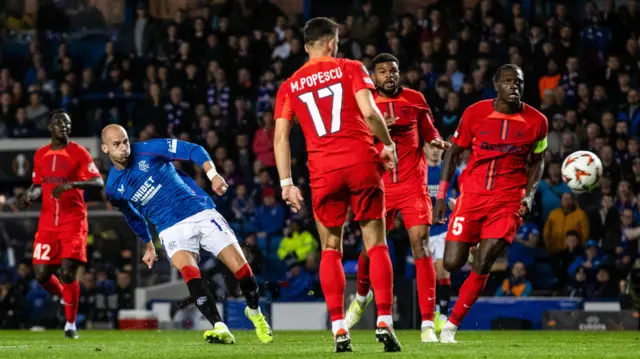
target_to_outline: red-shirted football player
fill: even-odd
[[[298,118],[306,141],[312,192],[312,205],[322,245],[322,254],[320,266],[320,278],[332,324],[336,351],[351,351],[350,335],[344,317],[344,301],[345,277],[341,261],[343,225],[350,205],[361,226],[365,245],[371,264],[371,282],[374,290],[378,312],[376,336],[385,346],[385,351],[400,351],[401,347],[392,329],[393,270],[385,240],[383,170],[381,157],[388,169],[393,169],[397,161],[395,149],[382,115],[375,104],[372,93],[374,85],[365,67],[358,61],[335,58],[338,48],[338,24],[327,18],[314,18],[305,24],[304,33],[305,49],[309,55],[310,60],[281,85],[277,95],[275,112],[276,124],[274,147],[283,197],[295,212],[302,207],[302,198],[291,177],[289,135],[294,115]],[[382,152],[377,152],[371,133],[385,145]]]
[[[496,99],[480,101],[467,108],[453,137],[453,145],[445,154],[439,188],[436,200],[434,215],[437,221],[444,222],[445,200],[450,181],[460,158],[465,149],[470,149],[469,161],[459,180],[460,195],[451,216],[445,245],[444,266],[447,271],[457,270],[467,262],[470,249],[480,243],[475,250],[471,273],[462,286],[453,310],[441,333],[440,342],[455,343],[455,332],[470,308],[482,292],[494,262],[513,240],[522,217],[527,216],[543,171],[543,158],[547,143],[548,123],[546,117],[537,110],[521,101],[524,83],[522,70],[515,65],[507,64],[499,68],[494,76],[494,83],[497,93]]]
[[[435,303],[435,293],[436,281],[435,270],[428,243],[429,229],[431,224],[432,206],[426,183],[427,164],[423,146],[425,141],[440,149],[447,149],[449,144],[443,141],[434,126],[432,113],[424,97],[420,92],[400,86],[399,60],[389,53],[381,53],[372,60],[374,71],[372,76],[377,90],[374,96],[377,106],[384,115],[392,138],[397,147],[398,164],[393,171],[385,173],[383,177],[385,188],[386,219],[387,229],[392,229],[395,218],[400,212],[409,234],[416,271],[417,290],[422,321],[421,326],[421,341],[426,342],[437,342],[433,322]],[[347,313],[347,323],[351,327],[359,321],[366,306],[371,299],[369,276],[369,261],[364,252],[359,256],[358,265],[357,294]]]
[[[78,267],[86,262],[86,239],[88,231],[87,214],[84,199],[84,188],[103,188],[103,180],[87,149],[68,139],[71,129],[71,120],[65,112],[52,113],[49,129],[51,133],[51,143],[37,150],[33,159],[34,167],[32,177],[33,184],[20,199],[22,206],[27,207],[41,194],[42,198],[42,205],[37,232],[34,241],[32,260],[38,282],[51,294],[62,298],[66,316],[65,337],[74,339],[78,337],[75,323],[80,292],[80,288],[76,276]],[[61,283],[55,273],[59,266]]]

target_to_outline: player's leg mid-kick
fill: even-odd
[[[259,341],[263,343],[269,343],[273,342],[272,331],[259,307],[259,291],[254,275],[241,250],[235,237],[220,214],[214,209],[208,209],[184,220],[160,233],[161,239],[173,266],[180,271],[191,295],[200,311],[212,325],[214,329],[205,331],[204,337],[209,343],[226,344],[235,344],[235,339],[223,321],[217,309],[215,298],[205,284],[198,267],[198,254],[200,247],[214,254],[223,264],[229,268],[239,282],[240,287],[247,304],[245,314],[254,324]],[[151,250],[152,245],[147,247],[148,256],[152,258],[155,252]],[[191,233],[193,238],[184,238],[185,233]]]

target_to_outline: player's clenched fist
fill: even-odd
[[[446,204],[445,199],[437,199],[435,203],[433,215],[433,219],[436,223],[443,224],[446,222]]]
[[[296,186],[290,185],[282,187],[282,197],[285,202],[291,207],[294,213],[297,213],[302,207],[303,202],[303,198],[299,189]]]
[[[222,176],[218,174],[217,174],[211,179],[212,185],[212,189],[217,195],[221,196],[225,194],[228,188],[228,186],[226,182]]]
[[[382,151],[381,150],[380,156],[386,169],[389,170],[393,170],[397,165],[398,160],[397,155],[395,144],[385,145]]]
[[[142,259],[143,262],[147,265],[149,269],[151,269],[153,265],[158,259],[154,246],[151,240],[146,244],[146,248],[145,253]]]

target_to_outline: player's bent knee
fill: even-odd
[[[60,272],[60,278],[63,283],[68,284],[72,283],[76,278],[76,271],[72,268],[62,268]]]
[[[47,270],[39,270],[41,271],[36,271],[35,276],[35,277],[39,284],[46,284],[50,279],[52,274]]]
[[[171,263],[176,269],[180,270],[186,266],[193,266],[197,267],[198,263],[195,257],[195,254],[186,250],[177,250],[171,257]]]

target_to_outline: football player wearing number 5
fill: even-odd
[[[40,194],[42,199],[42,206],[35,238],[32,260],[37,280],[44,289],[52,295],[62,298],[66,316],[65,337],[72,339],[77,339],[76,318],[80,293],[80,287],[76,278],[77,268],[87,262],[86,253],[86,242],[88,231],[87,213],[83,195],[86,188],[102,188],[104,184],[100,174],[89,153],[85,148],[69,139],[71,131],[71,119],[65,112],[54,112],[50,119],[51,143],[37,150],[34,156],[34,165],[32,177],[33,184],[19,199],[20,206],[27,208]],[[54,273],[59,267],[62,284]]]
[[[434,212],[434,219],[443,224],[446,210],[445,199],[458,162],[465,149],[470,148],[469,161],[459,180],[460,195],[451,216],[445,245],[444,268],[450,272],[458,269],[466,263],[471,248],[479,243],[479,247],[474,253],[471,273],[462,286],[458,299],[447,322],[441,332],[440,341],[444,343],[455,343],[454,335],[461,322],[484,289],[489,273],[495,261],[512,241],[522,218],[528,215],[535,192],[543,171],[543,158],[547,143],[548,122],[545,116],[535,109],[521,101],[524,84],[523,71],[515,65],[507,64],[498,69],[493,79],[497,95],[495,99],[477,102],[465,110],[452,140],[453,146],[446,152]]]
[[[309,61],[283,83],[277,94],[275,110],[276,125],[274,143],[275,155],[282,188],[282,197],[294,211],[300,210],[303,200],[299,190],[294,186],[291,173],[289,135],[292,121],[295,115],[301,125],[307,146],[312,194],[312,205],[322,245],[320,279],[332,324],[336,352],[352,351],[350,337],[344,315],[344,292],[346,283],[342,263],[342,245],[343,225],[350,205],[361,226],[366,249],[371,263],[371,282],[374,290],[378,314],[376,337],[384,346],[385,351],[400,351],[401,347],[392,329],[393,270],[385,240],[383,165],[391,170],[395,168],[397,161],[394,145],[381,114],[373,99],[374,84],[365,67],[358,61],[335,58],[338,48],[338,24],[327,18],[314,18],[307,22],[303,30],[305,49],[309,55]],[[371,133],[385,145],[379,153],[373,143]]]
[[[432,217],[432,205],[425,181],[427,173],[427,162],[423,147],[425,142],[443,150],[449,147],[449,143],[443,141],[435,128],[432,113],[424,97],[420,92],[400,86],[399,60],[389,53],[381,53],[372,60],[373,72],[372,76],[377,90],[374,96],[376,104],[385,117],[392,139],[397,146],[398,164],[393,171],[386,172],[383,177],[385,189],[386,219],[387,229],[391,231],[396,216],[401,213],[404,224],[408,231],[416,270],[416,278],[421,320],[421,342],[438,342],[434,329],[434,311],[436,295],[436,274],[429,244],[429,235]],[[350,328],[357,323],[371,298],[369,275],[369,262],[366,252],[362,252],[358,261],[357,293],[347,312],[347,321]]]

